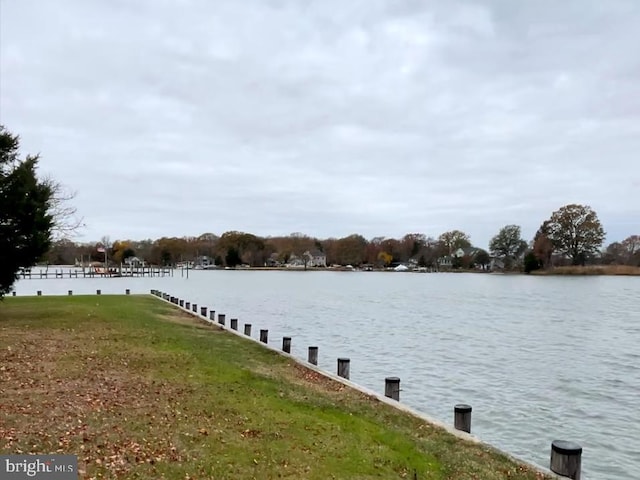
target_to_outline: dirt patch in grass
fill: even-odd
[[[180,455],[169,434],[172,426],[171,416],[161,410],[156,415],[158,405],[170,405],[190,392],[183,387],[156,381],[125,367],[132,357],[124,355],[119,359],[102,357],[87,341],[87,333],[70,338],[69,333],[49,331],[45,335],[37,331],[14,332],[11,344],[2,349],[0,356],[0,408],[4,420],[0,425],[0,450],[18,453],[59,453],[78,452],[83,474],[92,464],[101,466],[114,475],[126,475],[137,464],[152,464],[161,460],[180,461]],[[153,435],[147,435],[143,442],[124,436],[127,420],[143,417],[153,420],[156,426]],[[95,336],[101,334],[98,328],[92,332]]]

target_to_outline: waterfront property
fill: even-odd
[[[307,358],[307,345],[319,346],[318,366],[334,373],[336,357],[351,358],[350,380],[375,391],[383,393],[385,376],[402,377],[402,403],[450,424],[453,404],[473,404],[473,434],[492,445],[542,466],[549,465],[549,443],[555,439],[569,439],[584,446],[583,470],[585,479],[610,478],[633,480],[640,478],[640,440],[628,426],[640,424],[640,410],[636,408],[640,371],[637,366],[640,337],[640,278],[617,276],[543,277],[520,275],[431,274],[427,275],[369,273],[251,271],[221,272],[193,271],[189,276],[69,280],[19,280],[17,295],[54,294],[81,293],[123,293],[128,287],[132,293],[146,293],[155,288],[238,319],[239,329],[251,323],[254,337],[262,329],[269,329],[269,345],[279,347],[283,336],[292,337],[291,353],[299,358]]]
[[[536,472],[484,446],[458,439],[446,432],[297,365],[271,351],[206,324],[194,322],[194,318],[150,297],[84,297],[42,297],[7,299],[0,310],[0,357],[3,397],[0,403],[0,448],[5,452],[32,452],[55,451],[78,455],[81,477],[141,478],[145,479],[222,478],[242,479],[283,477],[312,479],[387,478],[439,479],[464,478],[531,480],[544,478]]]

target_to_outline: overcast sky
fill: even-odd
[[[141,239],[240,230],[266,236],[301,232],[322,238],[352,234],[398,237],[411,231],[435,236],[454,227],[468,232],[476,245],[484,247],[503,224],[520,224],[527,240],[552,212],[568,202],[592,205],[603,222],[609,243],[640,231],[640,1],[538,0],[533,1],[305,0],[0,0],[0,123],[21,136],[23,153],[41,153],[41,170],[78,192],[74,202],[87,225],[77,240],[88,241],[103,237]]]

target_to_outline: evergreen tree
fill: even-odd
[[[50,182],[37,179],[36,172],[38,157],[27,155],[23,161],[19,157],[19,137],[10,133],[4,126],[0,125],[0,298],[10,291],[21,268],[27,268],[33,266],[39,258],[45,254],[50,246],[54,220],[49,210],[52,202],[54,186]]]

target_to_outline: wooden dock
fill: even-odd
[[[107,268],[99,267],[90,267],[70,269],[42,269],[38,270],[32,269],[24,269],[18,273],[19,278],[24,279],[52,279],[75,278],[130,277],[158,277],[173,276],[174,269],[170,267],[144,266],[145,267],[132,267],[124,265],[120,267],[111,267]]]

